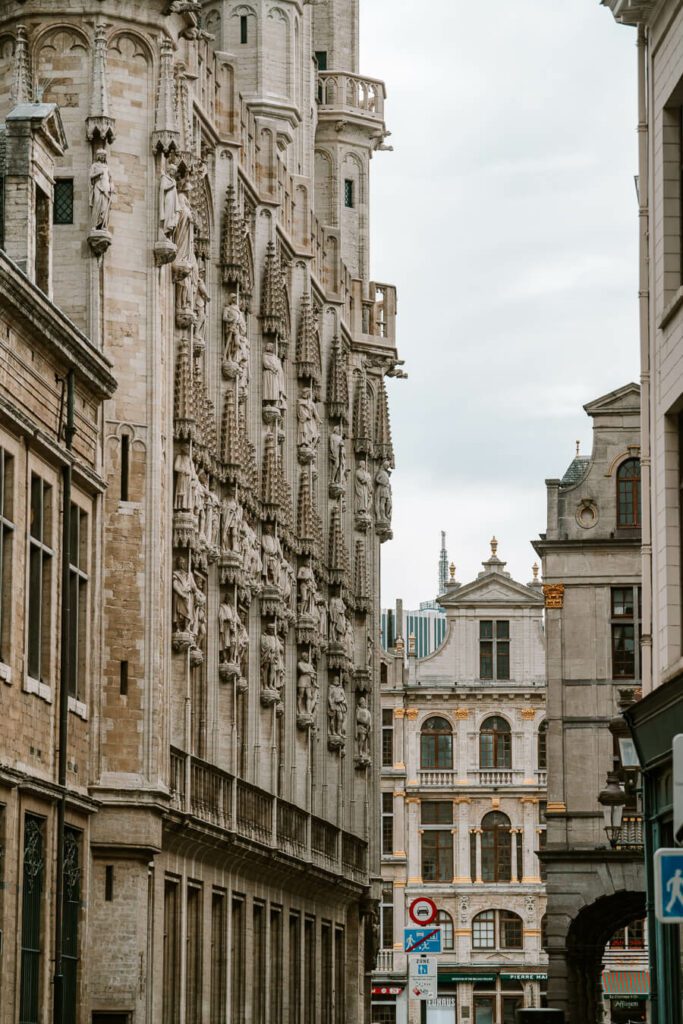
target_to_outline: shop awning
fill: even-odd
[[[389,995],[394,996],[400,994],[403,990],[403,985],[376,985],[372,987],[372,996]]]
[[[636,971],[630,970],[620,970],[618,971],[605,971],[602,975],[603,989],[608,998],[627,996],[645,998],[650,994],[650,976],[647,970]]]

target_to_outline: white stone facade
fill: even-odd
[[[494,550],[477,579],[463,586],[452,581],[439,599],[447,611],[448,631],[442,647],[421,661],[409,652],[407,670],[402,670],[403,654],[389,655],[382,697],[384,739],[382,785],[386,823],[391,805],[393,826],[385,824],[382,874],[385,884],[384,907],[393,892],[393,914],[383,909],[382,949],[373,988],[377,1013],[394,1014],[397,1024],[419,1022],[419,1004],[407,996],[407,958],[403,950],[403,929],[411,926],[407,909],[416,896],[427,895],[447,914],[451,940],[439,956],[439,1003],[426,1009],[438,1020],[473,1019],[491,1009],[494,1021],[504,1021],[517,1006],[540,1006],[548,968],[540,937],[546,894],[536,853],[544,841],[546,788],[543,599],[538,581],[526,586],[512,580]],[[492,622],[493,645],[499,647],[491,665],[480,645]],[[443,723],[440,753],[427,735],[434,719]],[[493,838],[491,813],[497,816],[502,831]],[[502,732],[493,738],[489,728],[493,719]],[[381,993],[381,988],[401,988],[395,995]],[[444,845],[445,853],[434,855],[433,848]],[[511,932],[504,931],[504,921],[510,921]],[[491,919],[477,916],[494,911]]]

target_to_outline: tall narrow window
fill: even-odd
[[[50,667],[50,630],[53,550],[51,546],[52,528],[52,488],[39,476],[32,474],[31,480],[29,552],[28,635],[28,675],[34,679],[44,682],[49,681]]]
[[[85,700],[85,671],[87,651],[87,603],[88,567],[88,516],[76,504],[71,503],[70,565],[69,570],[70,587],[69,684],[69,695],[79,700]]]
[[[270,976],[270,1011],[269,1024],[281,1024],[283,1004],[282,997],[283,982],[282,945],[282,910],[278,907],[272,907],[270,911],[270,949],[269,954]]]
[[[328,68],[328,55],[327,51],[315,51],[315,57],[319,71],[322,72],[326,71]]]
[[[47,294],[49,287],[50,254],[51,208],[49,197],[36,185],[35,190],[35,235],[34,280],[38,288]]]
[[[214,890],[212,894],[211,919],[210,1005],[210,1019],[213,1024],[226,1024],[226,897],[225,892]]]
[[[345,1001],[345,959],[345,936],[343,927],[337,926],[334,933],[334,961],[335,983],[335,1024],[346,1024]]]
[[[330,922],[321,922],[321,985],[321,1024],[333,1024],[332,1017],[333,993],[333,963],[332,940],[332,927]]]
[[[548,725],[547,720],[543,720],[539,726],[537,738],[537,761],[538,769],[543,770],[547,769],[547,739]]]
[[[612,587],[611,592],[612,675],[613,679],[640,679],[640,651],[641,591],[639,587],[628,586],[626,587]]]
[[[69,225],[73,224],[74,195],[73,183],[73,179],[69,178],[63,178],[55,180],[54,189],[53,214],[53,223],[56,225]]]
[[[510,637],[509,620],[481,620],[480,625],[479,653],[480,661],[480,680],[508,680],[510,676]]]
[[[381,902],[380,907],[380,946],[384,949],[390,949],[393,947],[394,915],[394,890],[393,883],[390,882],[383,885]]]
[[[449,913],[443,910],[439,910],[437,916],[435,925],[439,926],[441,930],[442,947],[444,951],[452,951],[454,948],[454,927],[453,920]]]
[[[421,805],[421,831],[422,875],[423,881],[442,882],[453,882],[453,836],[452,832],[453,812],[453,805],[451,801],[443,800],[441,801],[423,801]]]
[[[617,471],[617,527],[625,529],[639,529],[641,524],[641,503],[640,490],[641,474],[640,459],[632,458],[622,462]]]
[[[393,709],[389,708],[382,709],[382,767],[393,767]]]
[[[130,459],[130,436],[124,433],[121,438],[121,452],[120,475],[120,501],[129,501],[129,481]]]
[[[382,856],[390,856],[393,854],[393,792],[382,792]]]
[[[354,192],[354,183],[353,179],[344,179],[344,204],[346,208],[354,208],[355,204],[354,199],[355,199]]]
[[[240,897],[233,897],[231,908],[231,1011],[230,1024],[245,1024],[245,920],[244,899]]]
[[[265,1024],[265,1013],[266,1009],[265,998],[265,909],[262,903],[253,902],[252,925],[253,946],[252,955],[252,984],[251,988],[252,1004],[252,1024]]]
[[[511,731],[508,722],[500,716],[493,716],[483,721],[480,732],[480,769],[511,769]]]
[[[186,973],[185,1018],[186,1024],[199,1024],[201,1017],[202,987],[202,890],[198,885],[190,884],[187,889],[186,920]]]
[[[65,1024],[76,1024],[78,1016],[78,973],[79,951],[79,922],[81,906],[81,832],[67,827],[64,836],[63,895],[64,900],[63,933],[64,1019]]]
[[[318,981],[316,967],[316,926],[315,919],[307,917],[304,924],[304,957],[305,979],[305,1014],[304,1019],[307,1024],[316,1020],[316,996],[318,989]]]
[[[427,720],[422,726],[420,743],[421,755],[420,765],[422,769],[444,769],[449,770],[453,768],[452,730],[448,721],[440,717],[434,717]]]
[[[169,1024],[178,1024],[180,1017],[180,924],[179,901],[179,884],[176,880],[166,879],[164,890],[163,974],[162,1007],[162,1019]]]
[[[482,820],[481,850],[482,878],[483,882],[500,882],[509,883],[511,879],[512,849],[512,836],[509,819],[504,813],[494,811],[487,814]]]
[[[240,43],[245,45],[248,41],[248,15],[240,15]]]
[[[10,656],[10,632],[12,597],[12,548],[14,527],[13,516],[14,474],[14,460],[4,449],[0,449],[0,661],[8,663]]]
[[[290,1024],[301,1024],[301,921],[299,913],[290,913],[289,920],[289,962],[288,966],[289,1020]]]
[[[24,820],[24,836],[22,886],[21,945],[20,1024],[40,1024],[41,952],[42,941],[41,928],[41,917],[44,877],[44,820],[27,813]]]

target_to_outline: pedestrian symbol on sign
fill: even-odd
[[[655,911],[657,920],[663,923],[683,923],[683,849],[675,848],[671,849],[660,849],[655,852],[654,858],[655,880]]]

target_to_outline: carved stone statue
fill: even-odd
[[[375,514],[378,522],[388,524],[391,522],[392,512],[392,495],[390,477],[390,464],[385,460],[382,463],[375,476]]]
[[[173,592],[172,615],[174,632],[183,633],[193,633],[196,617],[195,606],[198,589],[193,573],[188,567],[187,559],[183,556],[179,556],[177,566],[173,573]]]
[[[234,367],[233,377],[238,371],[240,354],[242,343],[242,337],[247,335],[247,330],[245,318],[238,304],[236,296],[233,295],[229,303],[223,309],[223,359],[225,367]]]
[[[310,652],[304,650],[298,663],[297,670],[297,721],[300,726],[312,724],[314,714],[318,704],[319,690],[316,671],[311,659]]]
[[[240,544],[243,555],[243,568],[248,577],[254,582],[261,576],[262,570],[262,562],[259,545],[255,532],[246,519],[243,519],[240,526]]]
[[[223,502],[222,511],[222,524],[221,545],[224,551],[240,552],[242,537],[242,509],[235,497],[230,497]]]
[[[367,699],[362,695],[358,700],[356,711],[356,753],[358,762],[365,764],[369,764],[370,760],[370,736],[372,725],[372,716],[367,705]]]
[[[363,459],[359,463],[355,473],[355,511],[358,516],[369,516],[372,502],[372,478],[370,473],[367,468],[367,463]]]
[[[352,623],[347,618],[346,623],[346,627],[345,643],[347,656],[352,666],[355,664],[355,631]]]
[[[96,153],[94,161],[90,168],[89,179],[90,188],[89,193],[89,200],[91,211],[91,227],[96,231],[108,231],[109,219],[113,196],[115,191],[107,160],[107,151],[99,148]]]
[[[194,256],[194,217],[189,198],[189,193],[191,184],[189,176],[185,175],[177,184],[177,219],[175,240],[177,248],[176,266],[174,272],[177,275],[181,273],[189,274]]]
[[[196,582],[196,586],[194,606],[194,617],[192,625],[192,632],[194,636],[194,645],[198,650],[203,651],[206,637],[206,595],[204,591],[204,581],[203,577],[199,576]],[[202,659],[194,658],[195,662]]]
[[[262,701],[268,705],[280,701],[281,691],[284,685],[285,666],[284,661],[284,647],[280,638],[277,634],[275,624],[270,622],[261,636],[261,649],[260,653],[261,671]]]
[[[342,490],[345,486],[346,474],[346,456],[345,441],[340,426],[335,423],[329,437],[330,479],[330,485]]]
[[[173,243],[178,222],[178,198],[176,177],[177,173],[177,166],[173,163],[169,163],[166,168],[161,174],[160,179],[159,208],[160,235]]]
[[[286,398],[284,373],[281,361],[276,353],[274,344],[270,342],[265,345],[262,359],[263,375],[263,404],[278,415],[286,409]]]
[[[196,324],[194,332],[194,344],[197,349],[204,349],[205,345],[206,325],[207,317],[206,308],[211,299],[202,276],[198,274],[196,282],[196,289],[194,297],[194,302],[196,317]]]
[[[283,559],[283,553],[279,538],[275,535],[273,525],[266,524],[261,541],[262,555],[262,574],[266,585],[281,587],[282,583],[281,575]]]
[[[320,417],[317,406],[310,388],[306,388],[297,404],[298,434],[298,440],[299,454],[309,461],[315,457],[320,437]]]
[[[334,749],[344,745],[346,736],[346,723],[348,708],[346,694],[340,677],[332,677],[328,692],[328,705],[327,709],[328,721],[328,742]]]
[[[174,470],[176,475],[174,497],[174,509],[181,511],[192,511],[194,503],[193,496],[193,485],[194,469],[190,453],[190,448],[188,444],[182,444],[174,460]]]
[[[298,611],[300,617],[309,617],[314,620],[318,618],[317,603],[318,594],[313,570],[310,565],[304,565],[299,568],[297,576],[298,582]]]
[[[347,629],[346,608],[343,599],[335,596],[330,599],[329,606],[330,634],[330,641],[345,645]]]

